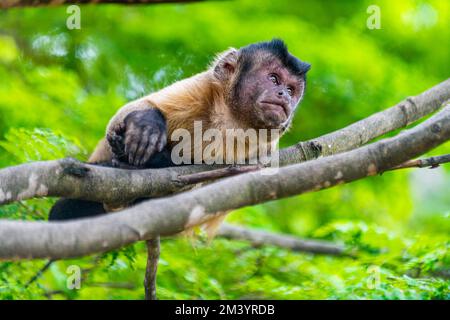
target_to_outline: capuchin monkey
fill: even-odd
[[[219,55],[207,70],[191,77],[177,82],[161,90],[129,103],[122,107],[110,121],[106,131],[106,137],[102,139],[89,159],[90,163],[109,166],[135,168],[160,168],[172,166],[171,149],[178,143],[188,143],[168,140],[176,129],[186,129],[194,136],[194,121],[201,121],[203,132],[209,129],[217,129],[225,133],[226,129],[279,129],[282,134],[290,124],[297,106],[303,97],[306,83],[306,73],[310,68],[310,64],[303,62],[289,53],[283,40],[275,39],[268,42],[255,43],[238,49],[231,48]],[[48,220],[64,220],[97,215],[112,211],[107,205],[90,201],[66,199],[60,199],[51,210]],[[226,151],[213,156],[225,159]],[[195,146],[189,141],[193,156]],[[269,137],[266,144],[271,144],[273,139]],[[252,154],[246,154],[247,159]]]

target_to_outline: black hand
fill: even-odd
[[[134,111],[127,115],[124,121],[124,139],[122,143],[117,139],[119,146],[123,143],[124,147],[124,154],[129,164],[136,166],[144,166],[154,154],[163,150],[167,143],[167,127],[165,118],[159,110],[155,109],[147,109],[149,110]],[[112,146],[114,152],[114,146]]]

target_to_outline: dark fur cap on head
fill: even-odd
[[[247,69],[250,67],[249,63],[251,63],[252,59],[258,52],[265,51],[271,54],[280,60],[292,74],[299,75],[305,75],[308,70],[310,69],[311,65],[305,62],[303,62],[288,52],[286,44],[280,39],[274,39],[267,42],[261,42],[253,44],[243,47],[239,50],[242,61]]]

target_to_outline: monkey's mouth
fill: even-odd
[[[269,109],[283,113],[285,118],[288,118],[290,111],[289,113],[288,106],[285,104],[283,104],[278,102],[272,101],[267,101],[265,100],[260,102],[265,108],[265,109]]]

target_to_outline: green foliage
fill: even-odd
[[[305,99],[298,111],[292,128],[283,138],[281,145],[285,146],[335,130],[423,91],[448,77],[450,49],[450,4],[445,1],[377,1],[382,13],[382,30],[366,29],[367,7],[374,1],[259,1],[245,0],[177,5],[132,6],[96,5],[82,7],[82,30],[67,30],[65,7],[17,9],[0,11],[0,167],[32,161],[55,159],[69,156],[84,160],[103,134],[108,120],[125,102],[205,69],[215,53],[230,47],[278,37],[284,38],[293,53],[312,64]],[[158,277],[158,294],[160,299],[229,299],[252,298],[295,299],[449,299],[450,175],[450,165],[432,170],[416,170],[393,172],[327,190],[237,210],[228,217],[229,222],[305,237],[318,238],[345,244],[357,257],[336,257],[296,253],[272,247],[253,248],[248,243],[216,239],[210,245],[199,239],[164,239]],[[45,261],[0,262],[0,299],[143,299],[142,284],[146,261],[146,248],[142,242],[113,252],[54,263],[35,283],[25,289],[25,284],[44,265]],[[20,202],[0,207],[0,218],[45,220],[54,198]],[[70,265],[81,267],[83,279],[81,290],[69,290],[66,282]],[[450,153],[448,142],[430,154]]]
[[[5,136],[5,140],[0,142],[0,146],[10,155],[14,156],[16,162],[20,163],[25,162],[46,160],[57,159],[65,157],[69,157],[86,156],[86,152],[79,142],[72,138],[70,139],[63,136],[62,134],[53,132],[49,129],[42,129],[36,128],[32,130],[28,130],[23,128],[12,128]]]

